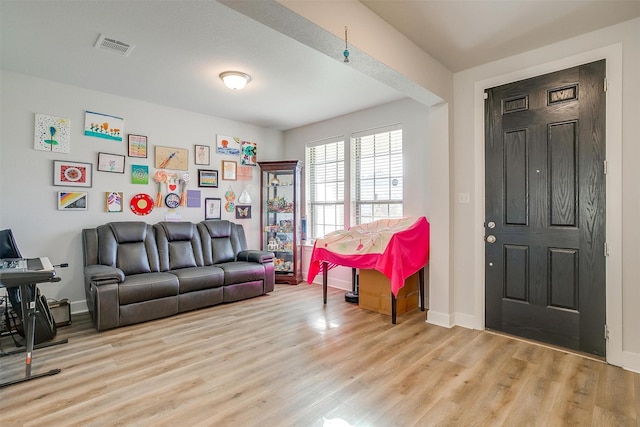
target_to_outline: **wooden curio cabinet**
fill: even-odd
[[[296,285],[302,281],[302,237],[300,204],[301,200],[301,176],[302,166],[299,160],[281,161],[259,162],[261,170],[261,202],[262,250],[275,252],[275,282]]]

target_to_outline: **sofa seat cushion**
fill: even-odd
[[[221,268],[214,266],[204,266],[200,267],[183,268],[175,270],[171,270],[170,272],[178,277],[179,283],[179,293],[184,294],[190,292],[219,287],[223,286],[224,282],[224,272]]]
[[[120,304],[123,305],[178,295],[179,287],[178,279],[174,274],[166,273],[146,273],[142,274],[130,275],[126,276],[126,280],[118,285],[118,299]]]
[[[253,281],[264,280],[265,274],[265,270],[263,265],[258,263],[239,261],[233,261],[235,262],[230,262],[218,264],[215,265],[223,270],[224,270],[224,286],[228,285]]]

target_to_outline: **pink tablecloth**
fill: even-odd
[[[429,256],[429,223],[425,217],[409,217],[411,218],[381,220],[370,223],[352,227],[347,230],[342,230],[331,233],[315,242],[310,263],[307,281],[312,283],[317,274],[321,272],[323,262],[327,262],[329,269],[338,266],[344,266],[363,269],[374,269],[382,273],[390,279],[391,290],[395,296],[404,285],[405,279],[415,273],[427,264]]]

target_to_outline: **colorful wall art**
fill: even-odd
[[[132,165],[131,168],[132,169],[131,182],[133,184],[148,184],[149,180],[149,167],[145,165]]]
[[[250,205],[244,206],[236,205],[235,208],[236,219],[250,219],[251,217],[251,207]]]
[[[92,163],[72,162],[54,160],[54,175],[53,184],[57,186],[65,186],[88,187],[92,187]]]
[[[98,163],[97,170],[100,171],[115,173],[124,173],[125,161],[125,155],[120,155],[100,152],[98,155]]]
[[[38,150],[62,153],[70,153],[70,121],[69,119],[41,114],[35,114],[34,149]]]
[[[240,154],[240,146],[241,142],[240,138],[221,135],[217,135],[216,150],[218,154],[232,155],[236,156]]]
[[[58,210],[64,210],[68,211],[75,210],[87,210],[88,206],[87,199],[88,192],[68,192],[58,191]]]
[[[85,114],[85,120],[84,135],[115,141],[122,141],[124,132],[124,119],[117,117],[94,112],[86,111]]]
[[[147,137],[142,135],[128,134],[128,153],[129,157],[147,158]]]
[[[241,164],[249,166],[257,166],[257,144],[253,142],[245,141],[241,141]]]
[[[105,208],[106,212],[123,212],[123,192],[105,192]]]
[[[155,146],[155,168],[160,169],[188,170],[188,150],[186,149],[171,147]]]

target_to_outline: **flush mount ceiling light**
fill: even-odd
[[[221,79],[227,87],[233,90],[242,90],[251,79],[249,75],[245,73],[237,71],[227,71],[220,74]]]

